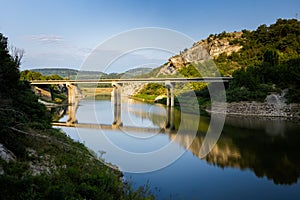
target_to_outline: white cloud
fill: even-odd
[[[64,42],[64,38],[62,36],[52,35],[46,35],[43,34],[39,35],[31,35],[26,37],[26,38],[39,43],[44,44],[62,44]]]

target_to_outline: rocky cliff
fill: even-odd
[[[175,74],[177,70],[191,63],[198,62],[202,62],[210,59],[214,59],[225,52],[226,55],[230,55],[234,52],[238,52],[242,47],[239,41],[243,40],[242,39],[242,32],[238,32],[226,33],[224,32],[218,35],[211,35],[206,39],[195,43],[192,47],[181,52],[177,55],[173,56],[169,58],[167,64],[164,65],[159,72],[158,75],[170,75]]]
[[[225,53],[227,54],[225,55],[230,55],[234,52],[238,52],[242,47],[239,43],[238,41],[242,40],[242,36],[243,34],[242,32],[238,32],[226,33],[224,32],[218,35],[211,35],[206,39],[198,42],[193,46],[202,46],[208,53],[212,58],[217,58],[220,54]]]

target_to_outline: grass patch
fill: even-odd
[[[137,94],[132,97],[133,99],[145,101],[150,102],[154,102],[154,101],[157,96],[158,95],[153,95],[141,94]]]

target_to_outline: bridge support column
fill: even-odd
[[[121,97],[122,85],[119,83],[113,82],[112,84],[113,88],[114,108],[114,118],[113,125],[120,126],[122,126],[121,115]]]
[[[167,114],[166,127],[164,128],[168,129],[173,130],[175,129],[174,122],[174,116],[175,118],[174,113],[174,107],[167,107]]]
[[[167,99],[166,106],[169,107],[170,105],[170,90],[167,86],[166,91],[167,95]]]
[[[72,124],[77,123],[76,115],[76,111],[78,106],[78,101],[76,101],[76,92],[77,86],[71,83],[67,82],[66,85],[68,92],[68,117],[67,124]]]
[[[78,122],[76,118],[76,113],[78,106],[78,101],[74,102],[74,104],[69,104],[68,107],[68,119],[66,123],[69,124],[77,124]]]
[[[66,83],[66,84],[68,91],[68,104],[71,105],[75,104],[76,90],[77,89],[76,86],[70,83]]]
[[[173,107],[174,105],[174,83],[169,82],[171,81],[166,81],[165,84],[167,92],[167,106],[169,106]]]

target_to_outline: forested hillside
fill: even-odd
[[[300,97],[300,22],[295,19],[278,19],[276,23],[269,26],[265,25],[261,25],[255,31],[244,30],[240,32],[229,33],[223,32],[219,34],[212,34],[206,39],[195,43],[191,49],[196,49],[197,45],[207,50],[218,68],[221,75],[226,76],[233,76],[234,78],[227,89],[227,95],[228,101],[263,101],[269,93],[280,93],[284,89],[288,89],[287,97],[289,103],[295,102],[300,103]],[[156,76],[160,75],[163,68],[168,73],[167,69],[172,68],[172,72],[171,76],[178,74],[188,77],[195,77],[203,75],[199,73],[199,66],[203,72],[203,68],[208,66],[200,59],[193,62],[185,60],[184,53],[189,52],[187,48],[184,52],[169,59],[168,63],[158,69],[154,69],[151,75]],[[193,84],[193,89],[198,90],[202,95],[209,92],[202,84]],[[148,86],[139,92],[147,94],[147,87],[153,89],[154,85],[152,83],[151,87]],[[209,96],[208,94],[203,96]]]
[[[300,103],[300,92],[299,88],[300,84],[300,22],[294,19],[288,20],[279,19],[276,23],[269,26],[262,25],[254,31],[243,31],[243,40],[239,41],[243,47],[240,51],[228,56],[224,55],[220,56],[216,59],[216,63],[222,65],[229,65],[232,63],[238,63],[240,69],[235,71],[232,75],[235,79],[230,85],[228,93],[228,101],[255,100],[263,100],[269,92],[279,92],[284,89],[288,89],[287,97],[289,102],[295,102]]]
[[[255,31],[242,30],[243,33],[241,38],[234,41],[236,43],[242,46],[241,50],[237,52],[230,55],[222,54],[215,60],[218,65],[227,63],[229,65],[233,63],[238,63],[242,67],[255,66],[260,64],[265,61],[274,62],[271,64],[276,64],[285,62],[291,59],[298,58],[300,51],[300,23],[295,19],[288,20],[284,19],[278,19],[276,23],[269,26],[265,25],[266,24],[259,26]],[[272,55],[270,51],[275,53]]]

